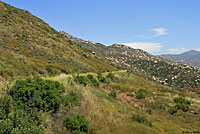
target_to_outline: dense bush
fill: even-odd
[[[145,116],[138,114],[134,114],[133,116],[132,114],[132,119],[133,121],[137,121],[139,123],[147,125],[151,127],[153,126],[152,122],[148,120]]]
[[[5,119],[7,120],[1,120],[0,123],[0,134],[11,134],[11,133],[13,129],[13,124],[11,120],[9,119]]]
[[[64,91],[65,90],[63,84],[62,86],[59,82],[48,80],[44,80],[39,78],[35,78],[33,79],[29,79],[16,81],[16,83],[11,89],[9,92],[13,99],[17,104],[17,105],[22,106],[25,108],[27,107],[30,108],[37,108],[38,110],[42,110],[47,112],[52,111],[50,112],[55,112],[59,107],[61,102],[62,94]]]
[[[99,83],[93,76],[93,75],[88,74],[87,76],[90,81],[91,82],[93,86],[99,87]]]
[[[189,105],[192,103],[190,101],[183,99],[185,98],[180,97],[179,98],[175,98],[174,101],[176,103],[175,107],[176,107],[180,110],[184,111],[185,112],[189,111]]]
[[[10,99],[7,95],[7,97],[4,97],[0,98],[0,120],[5,119],[7,118],[10,112]]]
[[[101,73],[97,73],[97,79],[101,82],[106,83],[107,82],[105,77],[103,77]]]
[[[41,117],[39,113],[39,112],[33,110],[32,112],[28,111],[24,111],[22,110],[16,109],[13,114],[14,115],[9,115],[11,116],[7,119],[3,120],[0,121],[0,134],[44,134],[44,129],[41,124],[42,122]]]
[[[144,89],[139,89],[136,96],[137,99],[141,99],[146,98],[146,97],[148,93],[148,91]]]
[[[174,101],[176,104],[183,104],[190,105],[192,103],[190,101],[185,99],[181,97],[177,97],[179,98],[175,98]]]
[[[63,102],[65,106],[74,107],[72,106],[77,106],[79,103],[79,99],[77,95],[75,93],[71,92],[70,94],[69,92],[69,95],[63,97]]]
[[[85,118],[85,117],[81,115],[74,116],[68,115],[70,116],[66,116],[64,119],[64,126],[70,131],[74,134],[85,134],[83,133],[88,134],[89,132],[89,123]]]
[[[170,107],[168,111],[170,115],[171,114],[172,115],[178,112],[178,110],[183,110],[181,111],[185,112],[189,111],[189,107],[191,103],[190,101],[185,99],[181,97],[176,98],[174,99],[175,105],[174,107]]]

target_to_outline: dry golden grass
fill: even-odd
[[[194,120],[189,112],[188,114],[183,113],[184,116],[180,115],[174,116],[169,115],[166,111],[161,111],[153,110],[153,114],[149,115],[146,111],[148,107],[147,104],[151,103],[150,100],[161,103],[166,100],[171,102],[172,105],[173,101],[173,98],[178,96],[179,91],[175,90],[172,88],[149,81],[135,75],[132,75],[128,77],[124,71],[114,73],[117,78],[116,82],[112,82],[108,84],[101,83],[99,89],[89,85],[87,86],[80,85],[75,82],[72,75],[67,75],[63,74],[59,76],[48,78],[49,79],[58,81],[62,83],[66,88],[66,96],[71,90],[77,93],[81,101],[80,105],[72,109],[62,107],[59,114],[63,116],[70,114],[80,114],[85,116],[90,122],[90,133],[93,134],[157,134],[178,134],[183,132],[181,131],[193,131],[198,130],[198,127],[200,124],[198,121],[200,119],[199,114]],[[107,91],[104,89],[111,89],[116,87],[114,86],[119,86],[118,90],[122,90],[123,88],[127,88],[127,92],[130,93],[128,89],[136,91],[140,88],[144,88],[153,93],[149,95],[146,99],[142,100],[137,100],[133,95],[132,102],[123,100],[127,99],[123,97],[119,91],[117,91],[118,95],[116,99],[110,98]],[[143,124],[137,122],[131,121],[131,116],[135,113],[139,113],[144,115],[153,122],[153,127],[149,127]],[[62,124],[62,118],[55,120],[49,131],[59,130],[60,134],[61,133],[67,132],[60,128]],[[168,106],[168,102],[164,103],[167,108]],[[88,73],[91,74],[96,77],[96,74],[92,73]],[[197,96],[192,100],[198,100]],[[189,97],[192,94],[188,93]],[[199,106],[196,102],[195,104]]]

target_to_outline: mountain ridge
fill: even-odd
[[[124,45],[120,44],[114,44],[109,46],[105,46],[102,44],[85,41],[68,34],[62,33],[68,37],[69,35],[74,39],[72,40],[76,42],[83,47],[95,53],[100,56],[104,57],[104,58],[109,60],[115,64],[119,64],[125,68],[125,69],[129,69],[133,71],[133,72],[137,72],[141,73],[145,75],[150,79],[166,85],[179,87],[184,88],[197,88],[197,90],[200,86],[200,69],[196,67],[184,65],[184,64],[177,63],[167,59],[160,56],[156,56],[152,55],[147,52],[140,49],[135,49],[129,46]]]
[[[200,68],[200,52],[196,50],[192,50],[179,54],[168,54],[160,55],[160,56],[168,59],[173,61],[185,64],[192,66],[195,66]]]

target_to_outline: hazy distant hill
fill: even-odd
[[[134,49],[128,46],[123,45],[119,44],[114,44],[110,46],[105,46],[101,44],[83,40],[75,37],[67,33],[63,32],[60,32],[64,34],[73,41],[77,43],[83,47],[89,50],[90,50],[100,56],[102,56],[116,64],[119,64],[123,66],[128,69],[130,69],[134,72],[139,72],[148,76],[150,76],[150,79],[154,80],[161,83],[172,86],[181,87],[191,87],[196,88],[200,86],[200,71],[198,68],[181,64],[174,62],[171,61],[161,57],[152,55],[147,52],[144,51],[139,49]]]
[[[200,67],[200,52],[195,50],[191,50],[186,52],[185,52],[181,54],[170,54],[160,55],[163,57],[171,60],[177,62],[190,65],[193,66]]]

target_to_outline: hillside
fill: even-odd
[[[199,86],[200,78],[199,69],[197,68],[175,63],[160,57],[152,55],[144,51],[117,44],[110,46],[105,46],[101,44],[82,40],[63,32],[58,32],[43,21],[25,10],[18,9],[0,1],[0,134],[169,134],[192,133],[199,133],[200,119],[200,95]],[[120,70],[122,68],[127,70]]]
[[[10,95],[4,93],[0,100],[0,105],[8,108],[9,113],[6,118],[0,119],[0,133],[7,131],[7,133],[12,132],[16,134],[22,132],[36,134],[53,134],[57,133],[62,134],[78,134],[85,130],[85,134],[163,134],[179,134],[183,132],[198,132],[200,123],[200,101],[199,103],[200,96],[192,92],[185,91],[183,92],[179,89],[170,88],[170,87],[147,80],[141,77],[122,70],[110,73],[103,73],[101,74],[91,73],[75,75],[68,75],[64,74],[53,77],[45,77],[44,80],[50,80],[57,81],[64,85],[64,91],[62,96],[59,109],[55,113],[51,113],[41,110],[40,112],[34,111],[34,113],[30,112],[30,110],[34,110],[33,104],[38,103],[38,101],[33,101],[31,97],[29,100],[22,101],[21,105],[29,106],[28,110],[25,106],[24,110],[14,105],[16,102],[11,100],[8,102],[2,104],[2,100],[9,100],[11,94],[16,87],[12,88],[8,92]],[[20,84],[19,90],[26,90],[26,86],[31,86],[30,90],[38,86],[36,84],[32,85],[30,78],[24,88],[25,81],[16,83]],[[85,122],[89,125],[86,130],[80,129],[76,129],[79,132],[71,131],[79,127],[78,125],[84,125],[81,127],[86,127]],[[70,117],[70,123],[75,123],[72,125],[68,125],[64,122],[66,117]],[[82,119],[80,124],[78,119],[71,120],[78,115],[81,115]],[[175,100],[183,97],[183,102],[176,104]],[[47,88],[43,88],[41,93],[45,93],[48,88],[48,84],[44,86]],[[29,96],[24,92],[15,92],[21,95],[19,97],[24,95]],[[28,105],[30,100],[32,108]],[[2,111],[0,117],[4,115]],[[29,112],[24,115],[19,113],[25,113]],[[103,77],[105,81],[101,81]],[[40,84],[42,80],[37,82]],[[36,99],[36,95],[32,97]],[[14,128],[12,124],[16,124]],[[188,103],[186,105],[184,101]]]
[[[15,77],[22,77],[44,75],[54,75],[62,73],[82,72],[88,72],[92,71],[94,72],[111,70],[115,70],[114,66],[110,65],[110,63],[93,54],[89,51],[73,42],[63,35],[54,29],[42,20],[28,12],[29,11],[19,9],[11,6],[1,1],[0,2],[0,80],[5,82],[5,79],[12,79]]]
[[[110,46],[105,46],[101,44],[88,41],[85,41],[72,36],[72,35],[63,33],[75,42],[76,42],[83,47],[94,52],[98,55],[102,56],[111,61],[115,64],[120,64],[126,68],[126,69],[130,69],[133,72],[138,72],[145,75],[150,79],[166,85],[183,88],[194,88],[198,90],[199,90],[200,86],[200,70],[199,68],[181,64],[168,60],[159,56],[155,56],[148,53],[142,50],[138,49],[134,49],[128,46],[123,45],[119,44],[114,44]]]
[[[171,60],[172,60],[172,61],[181,63],[186,64],[191,66],[195,66],[200,68],[200,52],[195,50],[192,50],[185,52],[181,54],[168,54],[162,55],[160,56]]]

